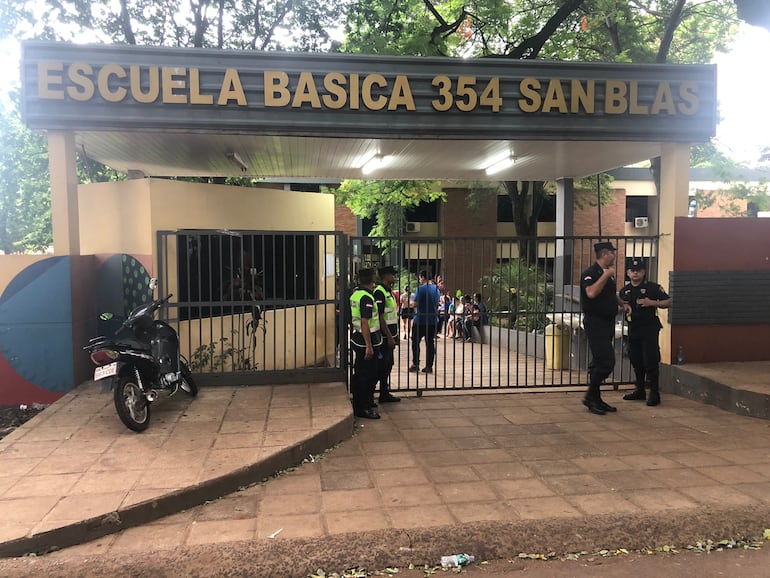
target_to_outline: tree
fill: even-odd
[[[399,237],[403,231],[404,213],[406,209],[418,206],[421,202],[432,202],[439,199],[444,199],[446,195],[440,188],[440,183],[429,181],[402,180],[398,181],[378,181],[346,180],[336,189],[325,188],[324,192],[333,193],[338,204],[345,205],[355,214],[360,217],[375,217],[376,223],[369,235],[373,237]]]
[[[292,0],[129,0],[0,0],[0,41],[9,38],[101,42],[117,44],[273,50],[329,50],[332,46],[329,31],[334,29],[348,1],[306,0],[299,2]],[[16,108],[0,109],[2,159],[0,166],[0,250],[8,252],[43,250],[52,243],[47,143],[43,137],[27,130],[20,121]],[[84,183],[125,179],[124,175],[78,153],[79,182]],[[219,179],[233,184],[256,186],[254,179]]]
[[[479,0],[474,2],[418,0],[396,1],[364,0],[351,9],[345,28],[347,37],[341,49],[351,52],[483,57],[623,62],[658,62],[707,63],[716,49],[724,47],[736,26],[735,6],[731,0],[636,0],[625,2],[614,0],[513,0],[506,2]],[[504,185],[514,205],[515,223],[520,235],[537,229],[536,211],[548,189],[543,183],[511,183]],[[659,160],[653,168],[659,173]]]

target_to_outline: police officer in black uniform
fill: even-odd
[[[351,343],[355,356],[351,386],[352,400],[354,415],[361,418],[374,419],[379,419],[380,415],[371,405],[378,376],[377,372],[383,340],[379,325],[379,315],[372,292],[375,287],[373,269],[361,269],[358,274],[358,285],[350,297],[351,319],[352,330],[351,337]]]
[[[635,390],[623,396],[623,400],[647,400],[647,406],[655,406],[660,403],[659,388],[659,378],[660,350],[658,342],[659,333],[662,326],[657,315],[657,309],[670,307],[672,300],[660,285],[646,281],[646,267],[643,259],[633,259],[626,272],[630,282],[620,290],[620,298],[626,304],[624,308],[629,330],[629,358],[635,373]],[[646,397],[645,385],[650,389],[649,397]]]
[[[380,322],[380,330],[383,335],[382,358],[378,368],[379,388],[379,403],[394,403],[402,401],[398,397],[393,395],[390,388],[390,376],[394,363],[394,353],[399,341],[398,312],[398,303],[392,292],[393,284],[395,280],[396,270],[391,266],[385,266],[378,270],[380,281],[373,293],[378,310]]]
[[[589,385],[583,402],[590,412],[599,415],[617,411],[616,408],[604,402],[601,398],[600,386],[603,380],[612,373],[615,363],[613,343],[616,315],[623,305],[616,292],[615,267],[616,248],[609,242],[600,242],[593,245],[597,261],[581,274],[580,299],[583,315],[583,324],[591,352],[592,359],[589,365]]]

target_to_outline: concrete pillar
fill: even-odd
[[[52,225],[55,255],[80,255],[80,250],[78,198],[78,184],[76,160],[76,148],[74,134],[68,131],[48,131],[49,166],[50,178]]]
[[[674,233],[675,217],[687,217],[689,204],[689,181],[690,147],[686,144],[669,143],[662,146],[661,153],[661,179],[659,195],[659,234],[657,280],[665,289],[669,290],[669,275],[674,266],[674,254],[675,238]],[[672,358],[671,343],[671,328],[668,322],[668,315],[661,312],[659,316],[664,326],[660,336],[661,356],[664,363],[670,363]]]
[[[556,237],[570,237],[574,235],[574,183],[572,178],[557,180],[556,217]],[[557,309],[566,310],[558,301],[559,296],[563,294],[565,285],[572,284],[573,242],[569,240],[557,240],[553,274],[555,295],[557,301],[556,305]]]

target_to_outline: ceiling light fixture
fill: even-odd
[[[486,175],[491,175],[501,171],[512,166],[515,162],[515,156],[512,154],[510,154],[505,157],[501,159],[494,162],[485,168]]]
[[[363,174],[369,174],[376,170],[383,168],[391,163],[393,159],[393,157],[389,155],[384,155],[376,154],[360,168]]]
[[[240,168],[242,172],[246,172],[249,168],[237,152],[232,152],[226,153],[226,157]]]

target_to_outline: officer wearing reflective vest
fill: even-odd
[[[400,398],[393,395],[390,390],[390,374],[394,365],[394,353],[399,339],[398,316],[398,303],[392,293],[392,289],[396,274],[395,269],[391,266],[379,268],[378,273],[381,282],[375,289],[373,294],[380,318],[379,322],[381,331],[384,338],[383,357],[378,369],[379,389],[379,403],[386,403],[400,402]]]
[[[372,294],[375,286],[373,269],[361,269],[358,274],[358,285],[350,298],[352,332],[351,337],[351,344],[355,355],[351,387],[354,416],[370,419],[379,419],[380,417],[375,408],[371,406],[378,377],[377,371],[383,338],[379,322],[379,313]]]

